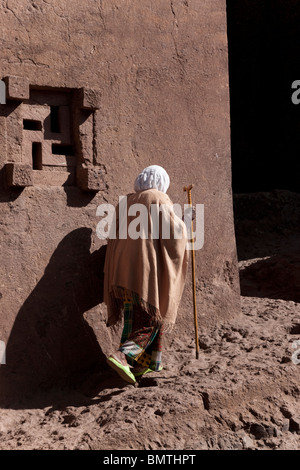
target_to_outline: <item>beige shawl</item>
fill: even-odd
[[[184,222],[174,213],[172,203],[168,196],[162,192],[155,189],[150,189],[127,195],[127,232],[132,221],[139,217],[139,212],[134,216],[129,216],[128,212],[133,204],[142,204],[147,207],[148,223],[148,237],[133,239],[129,237],[123,239],[119,239],[119,204],[116,208],[116,238],[108,240],[107,250],[104,271],[104,300],[107,306],[108,314],[108,326],[114,325],[120,318],[122,307],[122,294],[124,288],[137,298],[147,312],[151,314],[157,322],[170,325],[175,324],[178,308],[182,295],[187,271],[188,255],[186,248],[186,230]],[[169,209],[161,212],[159,222],[159,235],[156,239],[151,236],[152,221],[150,208],[154,203],[160,208],[162,204]],[[167,223],[171,221],[170,237],[165,239],[162,232],[163,223]],[[181,238],[174,237],[175,229],[181,230]]]

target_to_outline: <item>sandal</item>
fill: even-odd
[[[125,366],[118,361],[112,357],[111,356],[106,359],[107,364],[118,373],[120,377],[124,380],[129,383],[134,384],[136,383],[135,377],[130,370],[129,365]]]

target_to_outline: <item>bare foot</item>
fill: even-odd
[[[120,351],[115,351],[112,355],[111,353],[111,357],[113,357],[124,366],[128,366],[128,361],[127,363],[126,357],[124,353]]]

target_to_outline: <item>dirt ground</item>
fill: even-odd
[[[0,446],[1,450],[14,449],[70,450],[74,449],[133,450],[196,450],[227,449],[299,450],[300,420],[300,309],[299,204],[300,195],[293,195],[288,192],[277,192],[257,195],[237,197],[235,201],[236,229],[240,264],[242,316],[232,322],[204,332],[200,329],[200,358],[195,358],[194,338],[182,338],[178,333],[166,351],[163,371],[145,376],[136,386],[124,384],[111,369],[103,371],[103,375],[91,377],[89,397],[74,391],[52,391],[52,405],[45,407],[36,405],[22,409],[1,409],[0,414]]]

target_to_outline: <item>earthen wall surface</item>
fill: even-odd
[[[103,242],[96,237],[96,208],[103,202],[117,204],[119,196],[131,193],[135,176],[148,164],[162,165],[168,171],[171,181],[169,192],[172,201],[183,204],[188,202],[182,187],[194,182],[193,203],[204,204],[205,224],[204,247],[196,253],[197,299],[200,329],[239,315],[239,286],[232,210],[229,102],[225,0],[183,0],[142,2],[138,0],[93,1],[10,0],[0,5],[1,42],[0,59],[0,79],[6,80],[7,103],[0,105],[0,210],[1,222],[0,339],[6,343],[6,364],[0,369],[1,397],[9,397],[39,387],[45,388],[58,382],[71,383],[90,371],[102,366],[106,354],[116,338],[105,326],[105,307],[102,302],[102,284]],[[194,335],[191,281],[189,276],[172,338]]]

